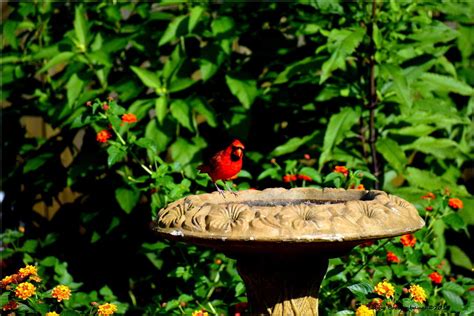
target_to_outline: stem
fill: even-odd
[[[112,129],[119,139],[122,144],[125,145],[126,145],[126,142],[125,141],[112,124],[111,125]]]
[[[134,152],[130,151],[129,151],[130,153],[133,157],[148,174],[152,175],[153,173],[153,171],[148,168],[148,167],[141,163],[139,159]],[[127,144],[120,134],[117,131],[114,126],[110,126],[112,127],[112,129],[117,136],[121,143],[125,146],[127,145]]]
[[[375,183],[375,189],[380,189],[380,182],[381,170],[379,164],[376,148],[377,134],[375,126],[375,112],[377,105],[376,81],[375,78],[375,45],[373,35],[373,31],[375,22],[376,14],[376,0],[372,0],[372,13],[371,22],[368,26],[368,32],[370,39],[369,51],[370,69],[369,94],[369,103],[367,107],[370,111],[369,126],[369,143],[371,152],[372,162],[372,172],[376,178],[380,180]]]

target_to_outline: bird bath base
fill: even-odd
[[[251,314],[288,315],[318,315],[318,296],[320,285],[326,272],[329,258],[344,255],[356,245],[369,240],[391,237],[413,232],[423,227],[424,223],[413,206],[397,196],[389,195],[382,191],[300,188],[288,190],[279,188],[261,191],[253,190],[241,191],[235,196],[228,194],[225,199],[217,193],[190,196],[170,204],[167,208],[160,210],[154,228],[164,238],[187,242],[216,249],[237,260],[237,268],[245,283]]]
[[[245,256],[237,257],[237,268],[246,286],[249,305],[253,314],[278,315],[318,315],[318,296],[320,285],[326,272],[328,264],[328,258],[315,255],[302,256],[282,258],[281,256],[270,256]]]

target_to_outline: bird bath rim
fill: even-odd
[[[164,238],[184,241],[221,250],[242,252],[251,251],[275,251],[274,244],[285,245],[286,251],[326,250],[330,252],[335,248],[349,249],[365,241],[390,237],[411,233],[423,227],[424,223],[417,211],[410,203],[396,196],[377,190],[360,190],[301,188],[286,189],[282,188],[270,188],[262,191],[256,190],[239,191],[237,196],[228,193],[224,198],[216,192],[209,194],[191,195],[172,203],[159,212],[154,229]]]

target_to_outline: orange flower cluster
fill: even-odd
[[[425,210],[430,212],[433,211],[433,207],[431,206],[427,206],[425,209]]]
[[[61,302],[63,300],[69,300],[71,295],[71,291],[68,286],[63,285],[59,285],[54,288],[53,289],[51,294],[53,298],[56,298],[58,302]]]
[[[36,267],[31,265],[27,265],[26,267],[22,268],[19,269],[18,274],[21,278],[25,278],[31,275],[37,276],[37,269]]]
[[[54,312],[50,312],[46,313],[46,315],[44,316],[59,316],[61,315],[57,313],[53,311]]]
[[[308,176],[300,174],[297,175],[297,176],[299,180],[306,181],[312,181],[312,178]]]
[[[284,183],[294,182],[298,180],[307,181],[312,181],[312,178],[308,176],[300,174],[296,175],[288,174],[284,176],[283,177],[282,179]]]
[[[417,302],[422,303],[427,300],[426,299],[427,296],[425,291],[421,286],[417,285],[411,285],[408,291],[411,295],[414,301]]]
[[[406,234],[402,236],[400,240],[403,245],[403,246],[408,247],[414,247],[416,243],[416,237],[412,234]]]
[[[365,305],[362,305],[358,307],[355,314],[357,316],[374,316],[376,315],[375,310],[371,309]]]
[[[117,310],[117,306],[114,304],[108,303],[104,303],[106,304],[100,305],[98,307],[98,315],[100,316],[104,316],[113,315]]]
[[[384,282],[380,282],[375,286],[374,291],[379,295],[384,296],[387,298],[393,297],[395,292],[395,290],[394,286],[390,283],[386,281],[382,281]]]
[[[442,274],[441,276],[438,272],[433,272],[428,275],[428,276],[432,281],[433,283],[437,284],[441,284],[443,278]]]
[[[125,114],[123,114],[121,120],[125,123],[133,123],[137,122],[137,118],[135,114],[129,113]]]
[[[288,174],[284,176],[283,175],[282,181],[286,183],[293,182],[297,180],[297,176],[296,175],[292,175]]]
[[[31,280],[36,282],[40,282],[41,278],[37,275],[37,268],[34,266],[28,265],[23,268],[19,269],[18,273],[4,277],[0,282],[0,286],[1,288],[5,288],[9,285],[13,283],[14,284],[18,284],[22,282],[27,278]]]
[[[104,143],[108,141],[112,136],[112,134],[107,130],[103,130],[98,133],[97,132],[96,140],[101,143]]]
[[[457,198],[451,198],[448,200],[448,204],[451,208],[456,209],[461,209],[463,208],[463,204],[462,200],[461,200]]]
[[[346,176],[349,174],[349,170],[344,166],[335,166],[334,170],[333,172],[345,174],[343,175]]]
[[[365,188],[363,184],[359,184],[356,188],[358,190],[365,190]]]
[[[10,301],[2,307],[2,310],[5,311],[13,310],[18,308],[19,304],[15,301]]]
[[[23,299],[27,299],[32,296],[36,293],[36,287],[32,284],[28,282],[25,282],[21,283],[16,287],[15,292],[16,297]]]
[[[208,312],[207,312],[203,310],[197,310],[193,312],[192,315],[193,316],[208,316]]]
[[[431,192],[428,192],[428,193],[420,198],[424,199],[433,200],[437,197]]]
[[[387,251],[387,256],[386,254],[387,262],[395,263],[399,263],[400,261],[400,259],[395,255],[396,254],[390,251]]]
[[[382,299],[378,298],[374,298],[374,299],[366,305],[371,309],[377,310],[381,309],[381,308],[383,301]]]

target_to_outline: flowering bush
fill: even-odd
[[[72,305],[65,302],[71,300],[71,289],[65,285],[56,285],[53,289],[47,290],[46,286],[38,275],[36,266],[28,265],[26,267],[20,268],[16,274],[5,276],[1,281],[2,294],[0,304],[4,313],[9,311],[23,313],[40,313],[50,316],[59,315],[63,312],[67,311],[71,312]],[[103,315],[112,315],[119,310],[117,305],[109,303],[101,305],[94,311],[94,306],[98,304],[94,302],[89,312],[92,314]]]
[[[146,314],[245,314],[245,288],[236,271],[234,261],[210,250],[159,240],[148,229],[158,209],[185,195],[213,191],[207,176],[197,173],[204,149],[225,134],[241,139],[247,147],[244,168],[235,183],[237,189],[302,186],[365,189],[379,188],[402,197],[415,205],[428,226],[415,234],[362,244],[344,258],[332,259],[321,292],[321,309],[323,314],[370,314],[381,308],[411,309],[443,306],[453,313],[469,313],[472,309],[472,258],[466,250],[471,248],[474,201],[472,197],[472,69],[472,2],[342,1],[304,1],[285,3],[221,3],[87,2],[18,2],[4,3],[2,49],[2,128],[2,171],[2,271],[19,279],[1,295],[7,308],[40,308],[42,313],[69,311],[110,313],[115,309],[105,303],[117,304],[117,313]],[[32,275],[24,279],[16,269],[24,263],[37,267],[43,282]],[[388,298],[373,291],[380,282],[393,285],[394,294]],[[83,282],[81,292],[69,273]],[[62,284],[72,290],[68,300],[65,288],[53,289]],[[41,306],[51,304],[58,309],[48,311]]]

